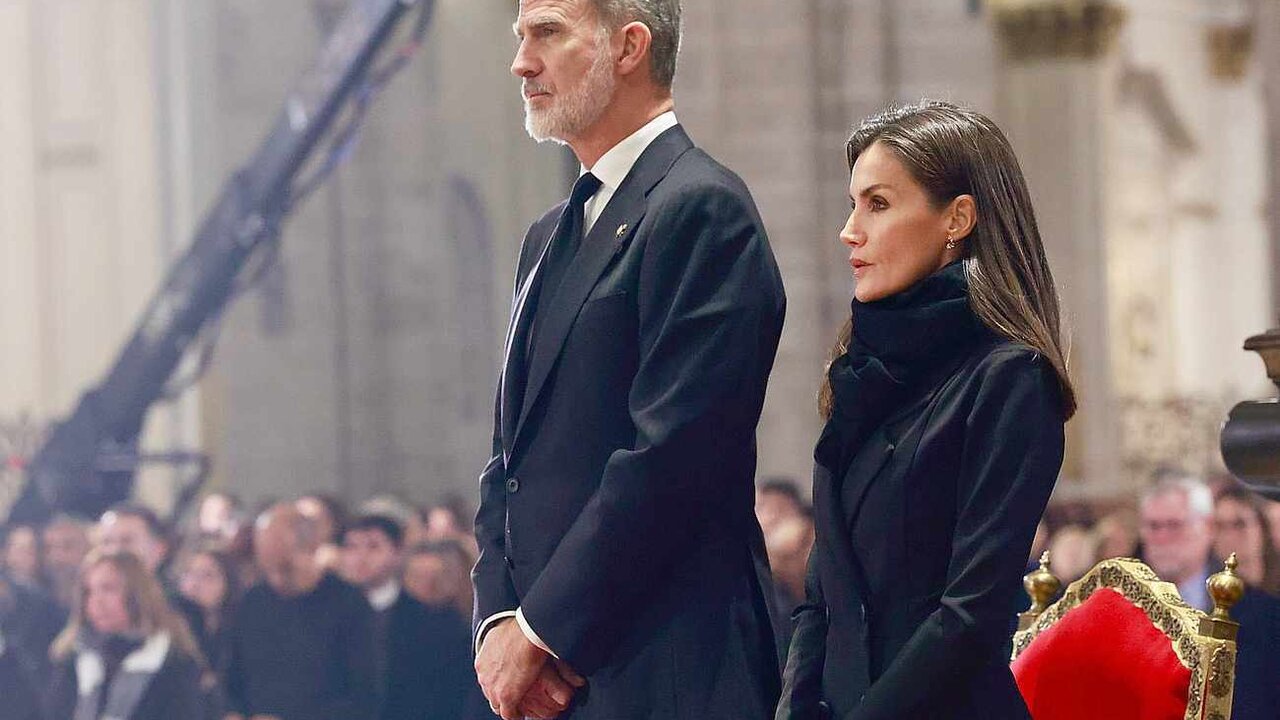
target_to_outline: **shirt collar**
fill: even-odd
[[[399,582],[392,580],[385,584],[368,592],[367,597],[370,604],[378,613],[386,610],[394,604],[398,598],[401,588]]]
[[[591,172],[606,186],[615,191],[620,186],[642,154],[659,135],[678,124],[674,111],[667,111],[656,117],[606,152],[591,169],[583,167],[581,173]]]

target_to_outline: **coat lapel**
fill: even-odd
[[[661,134],[642,154],[584,240],[554,296],[540,299],[534,351],[528,362],[528,372],[522,407],[511,440],[511,453],[523,431],[529,414],[545,387],[547,380],[583,304],[604,272],[626,247],[645,213],[648,193],[668,172],[678,157],[692,147],[692,143],[679,125]],[[620,237],[617,230],[624,225],[628,228]]]

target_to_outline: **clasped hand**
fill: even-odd
[[[481,687],[494,712],[506,720],[520,720],[527,717],[537,720],[553,720],[566,710],[576,689],[585,686],[585,680],[566,665],[530,642],[513,618],[500,622],[486,633],[475,661],[475,667]]]

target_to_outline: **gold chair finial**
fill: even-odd
[[[1224,570],[1214,574],[1207,579],[1206,587],[1214,605],[1212,612],[1201,622],[1201,634],[1222,639],[1235,640],[1239,626],[1230,616],[1229,611],[1242,597],[1245,591],[1245,583],[1236,572],[1238,565],[1237,555],[1233,551],[1226,561]]]
[[[1041,556],[1038,568],[1023,577],[1024,588],[1032,603],[1029,610],[1019,615],[1019,630],[1026,629],[1034,622],[1036,618],[1046,610],[1053,598],[1061,588],[1062,582],[1051,572],[1051,553],[1046,549]]]

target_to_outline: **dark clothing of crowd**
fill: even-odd
[[[257,714],[278,716],[283,720],[375,720],[377,714],[376,653],[373,632],[373,613],[365,597],[358,590],[327,574],[316,588],[298,597],[285,597],[263,584],[248,590],[235,613],[230,630],[228,663],[225,680],[230,711],[249,717]]]

